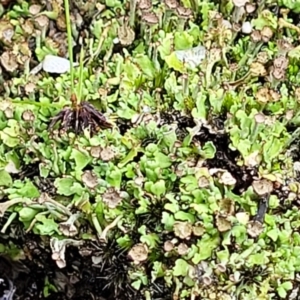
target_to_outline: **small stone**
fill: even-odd
[[[62,74],[68,72],[70,69],[70,62],[68,59],[61,57],[48,54],[50,55],[46,55],[43,62],[42,63],[43,70],[46,72],[53,73]]]
[[[245,34],[250,34],[252,31],[252,26],[250,22],[248,21],[247,21],[243,23],[242,26],[241,31]]]

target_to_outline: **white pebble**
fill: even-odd
[[[243,23],[241,31],[245,34],[250,34],[252,31],[252,27],[251,23],[247,21],[248,22],[245,22]]]

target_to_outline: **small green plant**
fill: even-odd
[[[70,11],[69,4],[68,0],[64,0],[65,8],[65,12],[67,31],[68,49],[70,64],[71,92],[71,107],[66,107],[61,110],[55,117],[53,117],[49,125],[50,131],[56,124],[60,122],[60,127],[63,131],[67,131],[71,130],[78,134],[88,128],[92,136],[96,132],[101,128],[111,128],[112,126],[106,119],[104,115],[95,109],[91,103],[82,100],[83,80],[83,71],[84,51],[81,44],[80,59],[79,82],[78,89],[75,89],[74,84],[75,77],[74,74],[72,39],[72,34],[70,18]]]

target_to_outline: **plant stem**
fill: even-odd
[[[30,105],[42,107],[47,107],[45,108],[51,107],[60,109],[66,105],[67,104],[62,104],[56,103],[58,104],[52,103],[44,103],[32,101],[22,100],[11,100],[11,103],[25,105]]]
[[[79,105],[81,103],[82,97],[83,79],[83,66],[84,62],[83,61],[84,57],[84,53],[83,46],[81,46],[80,57],[80,61],[79,78],[79,83],[77,95],[77,105]]]
[[[102,230],[101,226],[99,222],[96,214],[94,212],[91,217],[92,218],[92,222],[97,232],[98,237],[100,237],[103,231]]]
[[[70,19],[70,15],[69,0],[64,0],[65,12],[66,22],[67,32],[68,50],[70,65],[71,86],[71,92],[73,95],[74,91],[74,80],[73,61],[73,43],[71,25]]]
[[[2,235],[3,234],[5,233],[7,229],[13,221],[17,216],[17,214],[18,213],[14,212],[13,213],[12,212],[4,225],[1,230]]]
[[[137,1],[135,0],[130,0],[130,24],[131,28],[134,28],[135,21],[136,7]]]

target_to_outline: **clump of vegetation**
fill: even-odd
[[[146,1],[142,0],[82,1],[27,1],[0,1],[0,44],[1,50],[0,95],[0,299],[138,299],[229,299],[296,299],[299,291],[299,179],[299,57],[297,1],[178,1]]]
[[[83,47],[81,44],[80,63],[79,84],[77,92],[74,86],[73,61],[72,28],[70,18],[69,5],[68,0],[64,0],[65,6],[66,23],[68,38],[68,44],[70,63],[71,95],[71,101],[72,107],[70,108],[66,107],[54,117],[53,117],[49,126],[49,129],[52,129],[56,123],[61,122],[61,128],[63,131],[74,130],[76,134],[78,134],[88,128],[92,134],[96,133],[101,127],[107,128],[111,128],[112,126],[101,113],[94,108],[93,105],[86,101],[82,101],[83,68],[83,62],[84,56]]]

